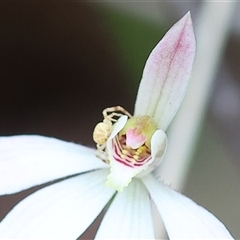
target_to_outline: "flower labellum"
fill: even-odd
[[[148,59],[145,66],[135,105],[135,111],[133,116],[120,106],[108,108],[103,111],[104,120],[95,127],[93,135],[94,140],[97,144],[98,154],[104,161],[110,164],[110,172],[106,184],[120,192],[129,185],[133,177],[140,177],[145,175],[154,170],[161,161],[167,146],[167,138],[165,132],[177,111],[185,95],[191,73],[195,52],[195,41],[190,14],[188,12],[184,17],[175,24],[166,34],[153,50]],[[101,137],[99,134],[101,128]]]

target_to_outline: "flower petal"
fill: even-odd
[[[159,165],[163,158],[167,148],[167,137],[165,133],[165,132],[160,129],[153,134],[153,135],[151,139],[151,149],[152,161],[145,171],[142,172],[137,176],[141,177],[145,175],[146,175],[152,171]]]
[[[149,196],[145,188],[139,180],[134,180],[129,187],[125,189],[123,193],[117,194],[112,203],[109,209],[104,217],[96,236],[95,239],[153,239],[154,235],[152,217]]]
[[[95,157],[95,150],[75,144],[62,141],[57,139],[39,136],[15,136],[11,137],[0,137],[0,194],[8,194],[20,191],[28,188],[37,185],[53,180],[78,173],[100,168],[108,167],[108,166]]]
[[[110,173],[107,178],[106,185],[107,186],[117,190],[118,192],[122,192],[124,188],[124,187],[128,187],[131,182],[133,177],[134,177],[140,172],[143,170],[143,167],[134,168],[126,166],[125,165],[114,160],[110,162],[111,169],[110,167]]]
[[[167,232],[170,239],[233,239],[233,238],[224,225],[212,214],[202,207],[198,205],[190,199],[159,182],[151,175],[142,178],[143,182],[147,188],[149,192],[151,197],[156,205],[159,212],[162,218]]]
[[[111,134],[108,139],[108,142],[112,140],[110,139],[112,139],[122,130],[126,123],[128,118],[128,116],[124,115],[122,116],[121,116],[115,124],[113,128],[113,130]]]
[[[31,195],[22,201],[4,218],[0,224],[0,239],[6,239],[10,238],[21,239],[75,239],[81,235],[88,227],[102,210],[113,195],[114,191],[103,186],[106,176],[106,170],[99,170],[65,180],[42,189]]]
[[[164,37],[152,51],[146,63],[138,92],[135,108],[135,115],[145,115],[152,116],[161,130],[166,130],[171,121],[178,109],[182,101],[186,91],[190,77],[195,53],[195,40],[190,13],[188,13],[180,20],[168,31]]]
[[[141,171],[142,171],[142,168],[133,168],[127,167],[121,163],[118,162],[114,160],[113,155],[113,146],[112,148],[113,143],[113,139],[122,129],[126,123],[128,118],[125,114],[119,118],[119,120],[115,123],[114,128],[107,142],[108,156],[109,156],[110,164],[110,174],[108,175],[106,185],[117,190],[117,191],[122,192],[124,187],[127,187],[131,181],[133,177]]]

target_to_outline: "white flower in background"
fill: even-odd
[[[17,136],[0,138],[0,195],[15,193],[31,187],[55,180],[62,180],[35,192],[15,206],[0,223],[0,239],[14,238],[45,239],[75,239],[81,236],[108,203],[112,201],[96,234],[96,239],[130,239],[154,239],[153,221],[150,200],[154,202],[158,210],[170,239],[233,239],[223,224],[209,212],[189,199],[160,182],[150,172],[155,169],[162,159],[165,151],[167,142],[165,132],[181,103],[187,87],[191,72],[195,51],[195,42],[190,15],[188,12],[184,17],[171,28],[150,55],[146,63],[138,93],[133,117],[121,107],[109,108],[104,111],[104,121],[96,126],[94,133],[94,139],[97,143],[98,153],[104,161],[110,163],[110,167],[95,157],[95,151],[86,147],[52,138],[37,136]]]

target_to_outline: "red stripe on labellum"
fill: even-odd
[[[112,141],[113,159],[129,167],[138,167],[142,166],[151,160],[151,153],[148,147],[145,152],[144,151],[142,158],[140,155],[139,159],[134,159],[134,157],[133,157],[136,152],[136,150],[135,149],[127,148],[126,141],[126,136],[125,135],[121,136],[116,136]],[[127,154],[123,154],[123,150],[127,150],[128,152]],[[122,155],[124,155],[124,158],[122,158]]]

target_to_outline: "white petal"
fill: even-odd
[[[163,158],[167,148],[167,137],[165,133],[165,132],[160,129],[153,134],[153,135],[151,139],[151,150],[152,160],[153,160],[150,164],[146,169],[146,170],[140,173],[137,177],[141,177],[148,174],[152,171],[159,165]]]
[[[3,220],[0,224],[0,239],[12,238],[17,239],[75,239],[81,235],[88,227],[102,210],[113,195],[114,191],[105,187],[104,183],[106,176],[106,170],[98,170],[65,180],[42,189],[31,195],[19,203]]]
[[[106,184],[107,186],[117,190],[118,192],[122,192],[124,188],[124,187],[128,187],[128,186],[131,182],[133,177],[135,177],[139,172],[143,171],[144,167],[145,166],[135,167],[131,167],[127,166],[117,161],[113,160],[110,162],[110,166],[111,166],[109,175],[108,175]]]
[[[112,132],[108,139],[108,145],[109,143],[122,129],[125,125],[127,121],[128,117],[129,116],[124,115],[122,116],[121,116],[115,124]]]
[[[15,136],[11,137],[0,137],[0,194],[8,194],[20,191],[36,185],[67,176],[95,169],[109,167],[96,157],[95,156],[95,150],[72,143],[65,142],[57,139],[39,136]]]
[[[166,130],[179,107],[182,101],[186,91],[190,77],[195,51],[195,41],[190,13],[188,13],[180,20],[168,31],[164,37],[152,51],[146,63],[138,93],[135,108],[135,115],[145,115],[152,116],[160,129]]]
[[[165,132],[160,129],[153,134],[151,141],[151,154],[153,158],[162,157],[166,149],[167,145],[167,137],[165,133]]]
[[[149,196],[145,188],[139,180],[133,180],[129,187],[125,189],[123,193],[117,194],[113,201],[102,222],[98,231],[95,239],[154,239],[154,234],[152,218]]]
[[[198,205],[190,199],[159,182],[151,175],[142,178],[143,182],[147,188],[150,193],[150,195],[156,205],[159,212],[162,218],[167,232],[170,239],[233,239],[233,238],[224,225],[212,214],[202,207]]]

